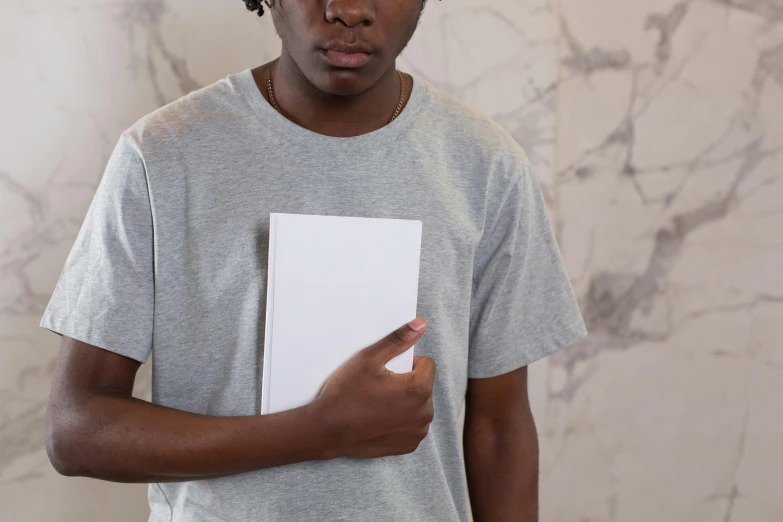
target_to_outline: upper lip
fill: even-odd
[[[366,44],[359,42],[353,44],[349,44],[338,41],[326,43],[323,48],[325,50],[330,50],[345,53],[365,53],[369,54],[372,53],[372,49]]]

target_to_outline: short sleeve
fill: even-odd
[[[147,360],[151,349],[154,301],[153,258],[153,233],[151,209],[144,162],[130,137],[123,132],[114,148],[92,201],[39,324],[49,330],[143,362]]]
[[[484,378],[503,374],[531,363],[577,341],[588,334],[552,230],[540,185],[526,158],[519,175],[508,187],[494,209],[488,208],[483,235],[475,254],[473,288],[471,299],[468,378]]]

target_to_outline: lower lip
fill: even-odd
[[[369,61],[371,54],[361,52],[355,53],[346,53],[330,50],[321,50],[322,53],[331,64],[339,67],[352,68],[357,68],[363,66]]]

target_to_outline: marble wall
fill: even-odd
[[[499,121],[526,147],[544,187],[559,242],[591,334],[586,340],[533,365],[530,388],[541,441],[541,512],[543,521],[771,521],[783,519],[783,276],[783,2],[777,0],[495,0],[491,2],[429,1],[415,37],[398,61],[398,68],[420,75]],[[268,60],[280,53],[270,18],[247,13],[242,4],[177,0],[8,0],[0,4],[1,141],[0,168],[0,521],[146,521],[146,487],[58,476],[44,453],[42,424],[58,339],[37,325],[119,133],[143,114],[225,75]],[[145,366],[137,382],[137,396],[149,397],[149,368]]]

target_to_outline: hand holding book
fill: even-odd
[[[408,349],[421,338],[426,329],[426,320],[418,317],[380,340],[358,352],[335,371],[327,380],[308,408],[316,419],[323,423],[328,435],[328,458],[345,456],[366,458],[413,453],[427,433],[434,414],[432,399],[432,389],[435,376],[435,362],[427,357],[415,356],[412,371],[405,373],[395,373],[384,366],[389,360]]]

